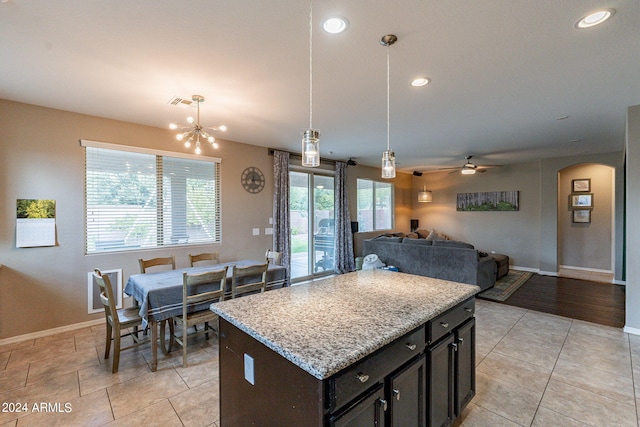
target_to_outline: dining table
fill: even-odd
[[[183,273],[195,274],[218,270],[228,266],[225,290],[225,295],[230,297],[233,266],[244,267],[252,265],[263,264],[265,261],[245,260],[236,261],[171,270],[167,270],[131,275],[128,280],[124,289],[124,293],[134,298],[139,307],[139,313],[143,320],[143,327],[149,326],[151,331],[152,353],[151,371],[156,371],[158,360],[157,350],[158,336],[158,323],[164,326],[163,322],[175,316],[182,315],[183,281]],[[286,285],[286,267],[269,263],[266,278],[267,283],[266,290],[276,289]],[[212,284],[210,289],[200,288],[202,292],[219,289],[219,285]],[[194,309],[208,309],[209,302],[200,307]],[[160,333],[164,333],[163,326]]]

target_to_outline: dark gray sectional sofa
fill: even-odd
[[[429,277],[476,285],[483,290],[491,287],[495,284],[496,270],[495,260],[489,256],[481,256],[474,246],[468,243],[450,240],[434,240],[382,236],[363,241],[363,256],[370,254],[376,254],[382,262],[389,266],[395,266],[402,272]]]

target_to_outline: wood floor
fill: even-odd
[[[546,276],[535,274],[509,298],[503,303],[505,304],[538,311],[587,321],[614,327],[623,327],[625,323],[625,287],[620,285],[607,284],[569,278]]]

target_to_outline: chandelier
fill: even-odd
[[[318,130],[314,130],[312,124],[312,109],[313,101],[312,94],[313,90],[312,67],[312,41],[313,27],[312,0],[310,0],[309,25],[309,108],[309,128],[303,132],[302,145],[302,165],[306,167],[317,167],[320,165],[319,132]]]
[[[382,171],[381,176],[386,179],[395,178],[396,176],[395,154],[390,148],[390,94],[390,73],[389,46],[393,44],[397,41],[397,35],[390,34],[382,37],[379,43],[387,48],[387,150],[382,153]]]
[[[203,127],[200,123],[200,103],[204,102],[205,98],[200,95],[192,95],[192,100],[196,102],[197,112],[196,120],[192,117],[187,117],[188,126],[180,126],[174,123],[169,124],[169,128],[173,130],[180,129],[180,133],[175,136],[178,141],[185,141],[183,145],[187,148],[190,148],[192,144],[195,144],[195,154],[201,154],[201,148],[200,139],[206,140],[211,144],[213,148],[217,149],[219,146],[214,137],[206,131],[226,131],[227,127],[223,125],[212,127]]]

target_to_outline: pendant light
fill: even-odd
[[[387,48],[387,150],[382,153],[382,172],[381,174],[382,178],[390,179],[396,177],[395,153],[390,148],[390,72],[389,47],[397,41],[397,36],[389,33],[381,38],[380,43]]]
[[[432,202],[432,191],[428,190],[426,190],[426,186],[423,186],[423,190],[418,192],[418,202],[424,203],[425,202]]]
[[[312,65],[312,44],[313,27],[312,0],[310,0],[309,23],[309,108],[309,128],[303,132],[302,143],[302,165],[308,167],[318,167],[320,164],[319,131],[313,129],[312,122],[312,94],[313,90]]]

